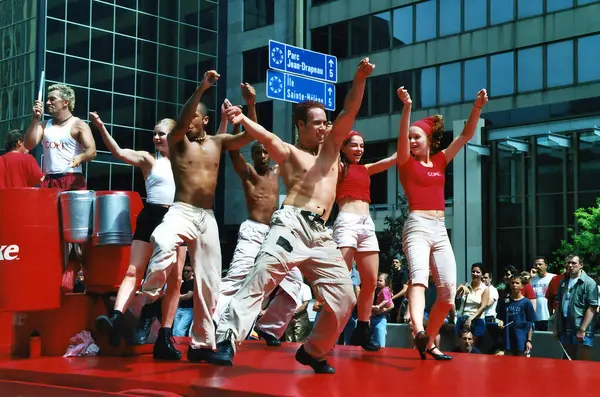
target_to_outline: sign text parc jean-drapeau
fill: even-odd
[[[269,40],[269,68],[274,70],[267,70],[267,97],[290,102],[297,103],[307,100],[312,100],[322,103],[327,110],[335,111],[335,84],[337,80],[337,57],[312,51]]]

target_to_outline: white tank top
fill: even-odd
[[[44,172],[48,174],[73,173],[81,173],[82,169],[81,165],[74,168],[69,167],[74,157],[79,154],[83,153],[84,149],[83,145],[79,144],[71,135],[71,128],[78,118],[72,117],[61,126],[57,126],[52,123],[53,119],[47,120],[42,139],[43,153],[43,162]]]
[[[170,205],[174,202],[175,188],[175,184],[172,170],[170,160],[157,153],[156,156],[156,162],[147,178],[146,178],[145,183],[147,198],[146,202],[161,205]]]

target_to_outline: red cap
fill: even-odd
[[[423,119],[417,121],[412,124],[411,126],[415,126],[420,128],[424,131],[426,135],[432,135],[435,124],[434,116],[430,116]]]
[[[357,131],[353,130],[351,130],[347,136],[344,141],[344,143],[348,142],[352,137],[357,135],[361,137],[363,136]]]

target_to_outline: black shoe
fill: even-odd
[[[318,360],[309,355],[305,350],[302,344],[301,347],[297,351],[295,355],[295,360],[302,364],[310,366],[316,374],[331,374],[335,373],[335,369],[328,364],[326,360]]]
[[[196,363],[200,363],[204,362],[213,364],[217,364],[216,358],[217,354],[216,352],[209,348],[194,349],[190,346],[187,352],[187,357],[188,361]]]
[[[110,345],[114,347],[118,347],[121,341],[123,328],[123,314],[119,311],[114,311],[111,317],[104,315],[97,317],[95,324],[95,328],[101,333],[108,335],[108,341]]]
[[[137,345],[141,345],[145,344],[150,334],[153,323],[160,313],[160,300],[148,305],[144,305],[141,311],[137,327],[136,328],[133,333],[132,340],[132,344]]]
[[[260,338],[265,340],[268,347],[269,346],[276,347],[281,346],[282,341],[278,339],[272,335],[265,332],[256,327],[255,326],[255,330],[257,334],[258,334]]]
[[[419,353],[421,359],[425,361],[426,357],[425,353],[427,349],[427,343],[428,345],[430,339],[428,335],[427,335],[425,331],[419,331],[415,336],[414,342],[417,349]]]
[[[454,358],[453,357],[442,353],[440,354],[433,353],[433,349],[434,351],[437,347],[434,345],[431,349],[427,349],[427,353],[431,356],[437,361],[444,361],[451,360]]]
[[[174,345],[174,340],[172,334],[172,328],[160,328],[157,339],[154,345],[153,351],[153,355],[154,359],[174,361],[180,360],[182,356],[181,352],[176,349]]]
[[[226,332],[225,339],[217,344],[217,350],[212,357],[212,364],[223,366],[232,366],[233,362],[234,354],[235,354],[233,344],[233,333],[231,329]]]
[[[352,332],[350,344],[356,346],[361,346],[364,350],[369,351],[378,351],[381,347],[377,341],[375,341],[370,329],[369,322],[358,321],[357,326]]]

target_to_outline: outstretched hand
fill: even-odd
[[[256,93],[254,87],[248,83],[242,83],[240,84],[241,90],[241,94],[244,101],[248,104],[254,104],[256,101]]]
[[[474,103],[474,107],[475,106],[479,108],[483,108],[488,101],[489,100],[488,95],[486,89],[481,89],[478,93]]]
[[[404,87],[405,86],[401,86],[397,91],[397,94],[399,98],[403,103],[405,105],[410,105],[412,104],[412,100],[409,93],[408,92]]]
[[[214,70],[210,70],[206,72],[205,73],[203,79],[200,85],[203,89],[207,89],[214,85],[217,80],[219,79],[220,75]]]
[[[359,63],[357,68],[356,75],[357,77],[361,77],[366,79],[373,71],[375,68],[375,64],[370,63],[368,57],[362,59]]]
[[[89,119],[92,124],[98,128],[100,128],[103,124],[103,123],[100,117],[97,113],[97,112],[94,111],[89,113]]]
[[[226,109],[226,114],[228,119],[231,124],[238,124],[242,121],[244,117],[241,107],[237,106],[230,106],[230,107]]]

